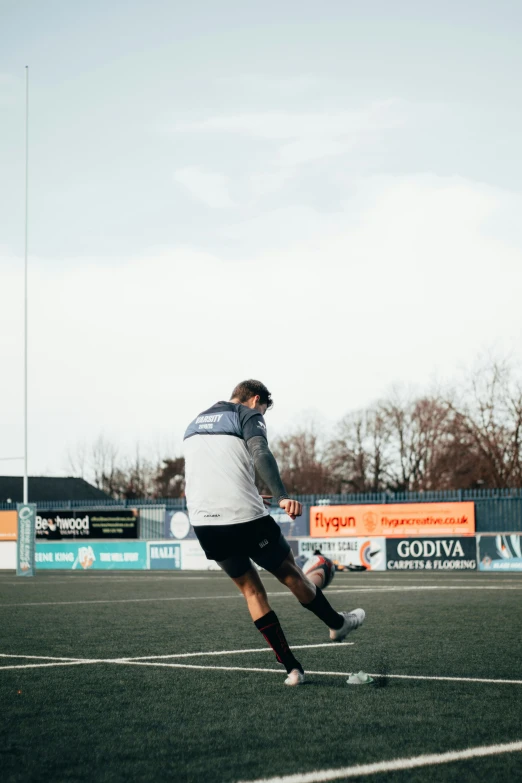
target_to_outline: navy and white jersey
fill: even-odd
[[[196,417],[187,428],[184,438],[187,508],[192,525],[227,525],[243,523],[268,515],[268,511],[256,487],[254,466],[246,444],[249,439],[255,436],[266,437],[266,426],[262,414],[241,404],[221,401]]]

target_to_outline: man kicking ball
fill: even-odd
[[[331,641],[340,641],[361,625],[365,617],[364,609],[338,613],[334,610],[318,586],[306,576],[296,564],[289,545],[276,522],[270,515],[255,485],[255,468],[279,505],[293,520],[302,513],[301,504],[288,496],[281,479],[276,461],[268,446],[264,415],[273,403],[268,389],[259,381],[248,380],[236,385],[230,401],[218,402],[195,418],[187,428],[184,438],[187,506],[190,520],[207,558],[215,561],[230,576],[245,598],[252,619],[287,671],[286,685],[298,685],[304,682],[304,670],[290,649],[276,614],[269,605],[266,592],[252,560],[271,573],[292,592],[304,607],[312,612],[329,628]]]

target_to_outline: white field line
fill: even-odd
[[[231,671],[244,672],[284,674],[281,669],[272,669],[256,667],[244,667],[204,665],[180,663],[173,663],[127,659],[77,659],[79,660],[59,661],[52,663],[36,663],[0,666],[0,670],[27,669],[82,665],[105,664],[135,666],[144,666],[183,669],[218,671]],[[411,675],[403,675],[370,673],[370,677],[436,681],[467,682],[491,684],[499,684],[522,685],[522,680],[489,679],[483,678],[452,677]],[[347,677],[353,672],[335,672],[307,670],[305,674],[319,676],[334,676]]]
[[[275,673],[283,674],[284,672],[280,669],[273,669],[249,667],[237,667],[176,663],[171,663],[156,661],[147,661],[132,659],[112,659],[107,661],[121,665],[152,666],[171,668],[225,671],[235,671],[252,672]],[[436,681],[469,682],[474,682],[492,684],[515,684],[522,685],[522,680],[514,680],[456,677],[452,677],[380,674],[371,672],[370,677],[385,678],[410,679]],[[305,670],[305,674],[321,676],[336,676],[347,677],[354,672],[336,672]]]
[[[387,587],[383,586],[375,587],[362,587],[335,589],[328,589],[328,593],[372,592],[404,592],[411,591],[450,590],[522,590],[522,581],[518,587],[504,587],[500,585],[464,585],[460,586],[452,585],[402,585]],[[266,593],[269,595],[281,595],[284,593]]]
[[[120,662],[177,658],[195,657],[202,656],[218,656],[234,654],[242,654],[264,652],[273,652],[271,648],[267,646],[262,648],[254,648],[230,650],[204,651],[163,655],[156,656],[126,657],[121,656],[114,659],[101,658],[92,659],[72,657],[44,656],[17,654],[0,654],[0,658],[17,659],[43,661],[70,662],[111,662],[116,661]],[[349,642],[337,643],[329,642],[327,643],[321,643],[298,645],[292,645],[292,649],[318,648],[325,647],[338,649],[347,646],[353,646],[354,642]]]
[[[113,604],[151,602],[165,602],[186,601],[242,599],[242,594],[229,595],[188,596],[118,599],[89,599],[73,601],[64,601],[48,602],[44,601],[17,603],[0,603],[0,608],[13,608],[33,606],[53,606],[99,604]],[[424,591],[473,590],[477,591],[484,590],[522,591],[522,585],[515,587],[504,587],[500,585],[465,586],[430,585],[385,587],[358,587],[328,590],[328,594],[375,593]],[[288,591],[278,592],[267,592],[268,597],[289,597],[293,594]]]
[[[88,660],[92,659],[79,658],[75,657],[41,656],[32,655],[14,654],[0,654],[0,658],[6,658],[42,660],[57,661],[71,661]]]
[[[92,660],[76,660],[74,661],[69,661],[50,663],[37,663],[13,665],[0,666],[0,671],[18,669],[30,669],[52,667],[59,667],[92,664],[100,663],[104,661]]]
[[[397,759],[328,770],[318,770],[307,773],[300,773],[277,777],[265,778],[249,781],[243,781],[239,783],[321,783],[333,780],[372,775],[377,773],[390,772],[428,766],[432,766],[459,761],[522,751],[522,740],[509,743],[475,747],[462,750],[436,754],[428,754],[414,757]]]
[[[109,577],[85,576],[83,578],[84,582],[89,582],[93,584],[99,581],[109,581],[115,583],[131,582],[138,584],[142,581],[185,581],[215,581],[216,577],[196,576],[192,577],[186,576],[175,577],[165,576],[147,576],[125,577]],[[43,582],[40,580],[32,580],[28,578],[20,579],[17,581],[5,581],[0,578],[0,584],[8,586],[23,586],[36,585],[41,589]],[[71,580],[76,579],[83,579],[77,575],[69,577],[52,579],[48,576],[45,581],[52,581],[52,584],[62,583],[63,584],[71,584]]]
[[[509,679],[476,678],[466,677],[435,676],[415,675],[389,674],[375,673],[369,673],[369,676],[379,678],[409,679],[414,680],[440,681],[461,682],[472,682],[490,684],[501,684],[522,685],[522,679],[519,680]],[[307,674],[330,676],[349,676],[353,672],[344,672],[312,671],[306,670]]]
[[[220,600],[242,598],[239,592],[238,595],[220,595],[198,596],[159,597],[122,599],[89,599],[73,601],[53,601],[47,602],[43,601],[35,602],[11,603],[0,603],[0,609],[9,607],[46,606],[80,605],[89,604],[117,604],[126,603],[157,602],[190,601],[220,599]],[[286,593],[281,593],[281,595],[286,595]]]
[[[406,576],[398,572],[390,572],[388,577],[385,572],[370,572],[363,574],[336,575],[336,584],[352,582],[355,586],[360,586],[366,583],[370,585],[420,585],[433,583],[479,585],[493,581],[499,584],[513,583],[521,585],[522,581],[522,573],[518,579],[514,574],[509,574],[510,578],[506,578],[506,574],[480,572],[468,577],[451,577],[449,571],[442,571],[435,574],[419,578]],[[82,584],[94,585],[100,582],[111,582],[117,584],[130,582],[136,584],[143,582],[159,582],[166,581],[172,584],[179,582],[214,581],[230,583],[225,574],[217,572],[212,576],[143,575],[139,574],[124,577],[116,576],[99,576],[95,571],[88,575],[74,574],[70,576],[51,577],[47,576],[33,579],[26,578],[14,580],[12,576],[8,578],[0,576],[0,584],[13,587],[28,586],[36,586],[40,588],[45,584],[50,583],[72,584],[82,580]]]
[[[156,655],[136,657],[122,657],[118,660],[124,661],[157,660],[175,658],[184,658],[206,656],[216,656],[264,652],[273,652],[270,647],[264,647],[262,648],[255,648],[236,650],[211,651],[171,654],[167,655]],[[354,642],[335,643],[329,642],[324,643],[297,645],[291,644],[291,650],[301,649],[330,647],[341,648],[347,646],[353,646]]]
[[[195,574],[192,577],[188,571],[172,571],[168,573],[152,573],[136,572],[131,576],[120,576],[115,573],[109,576],[97,571],[83,572],[72,572],[67,576],[63,574],[52,576],[39,571],[34,578],[20,578],[0,573],[0,583],[12,586],[40,586],[48,582],[58,582],[71,584],[74,580],[92,584],[103,581],[108,581],[114,583],[152,581],[217,581],[230,582],[225,573],[221,571],[213,571],[207,575]],[[352,582],[359,584],[364,582],[389,584],[395,582],[402,582],[410,584],[422,584],[433,582],[480,584],[490,580],[504,583],[508,582],[521,583],[522,574],[517,579],[517,573],[495,572],[468,572],[468,576],[452,576],[459,572],[448,570],[432,572],[425,571],[419,572],[406,571],[378,571],[339,573],[335,574],[335,581]],[[271,576],[266,572],[262,572],[264,576]]]
[[[281,669],[273,669],[249,667],[234,667],[193,664],[169,663],[159,659],[178,657],[204,656],[264,652],[271,652],[269,647],[251,649],[202,652],[163,656],[151,656],[147,658],[105,658],[89,659],[67,658],[44,656],[33,656],[10,654],[0,654],[1,658],[7,658],[53,661],[52,663],[40,663],[17,665],[0,666],[0,669],[23,668],[37,668],[49,666],[60,666],[105,663],[109,664],[154,666],[172,668],[255,672],[282,673]],[[370,673],[370,677],[435,681],[464,682],[473,682],[489,684],[505,684],[522,685],[522,680],[441,676],[413,675]],[[328,647],[335,649],[354,644],[350,643],[335,644],[331,643],[322,643],[309,645],[292,645],[293,649]],[[321,676],[333,676],[348,677],[352,672],[306,670],[306,674]]]

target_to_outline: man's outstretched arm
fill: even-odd
[[[296,500],[290,499],[282,481],[276,461],[271,451],[265,438],[261,436],[254,436],[247,441],[247,448],[253,460],[256,470],[263,481],[269,488],[280,507],[284,509],[289,516],[294,519],[302,514],[302,508],[300,503]]]

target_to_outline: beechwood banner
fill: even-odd
[[[349,536],[359,537],[366,536],[394,537],[427,536],[470,536],[475,534],[475,523],[474,502],[456,502],[451,503],[384,504],[380,505],[359,505],[313,506],[310,510],[310,536],[319,538]]]

